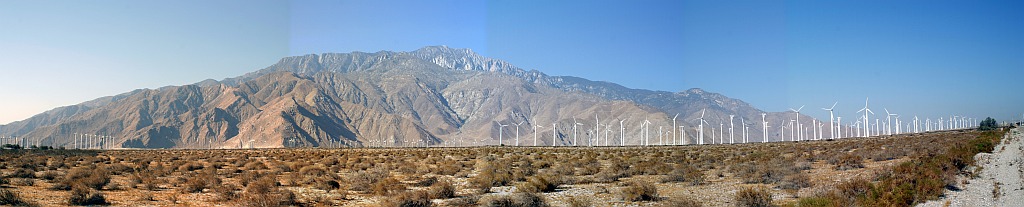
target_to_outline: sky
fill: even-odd
[[[138,89],[195,83],[207,79],[225,79],[266,67],[286,56],[333,52],[409,51],[435,45],[470,49],[485,56],[504,60],[525,69],[617,83],[627,87],[674,92],[697,88],[739,99],[765,111],[781,111],[806,105],[802,113],[826,120],[829,113],[820,109],[838,101],[835,114],[851,120],[867,98],[874,113],[883,114],[885,109],[905,117],[932,117],[958,115],[1004,119],[1019,118],[1024,111],[1024,95],[1014,89],[1024,88],[1024,14],[1023,1],[677,1],[532,1],[38,1],[0,1],[0,62],[0,124],[21,120],[50,109]]]

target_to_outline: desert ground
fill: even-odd
[[[1000,140],[1010,129],[991,131],[962,130],[900,135],[813,141],[712,145],[629,147],[533,147],[282,149],[218,150],[76,150],[6,149],[0,152],[0,174],[3,178],[0,204],[35,206],[99,205],[126,206],[850,206],[909,206],[943,198],[951,187],[962,186],[963,180],[986,175],[984,170],[992,167],[975,167],[974,156],[980,152],[993,152],[997,145],[1020,143],[1020,137],[1010,142]]]

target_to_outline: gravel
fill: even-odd
[[[980,176],[973,178],[963,178],[958,185],[959,191],[946,190],[945,197],[939,200],[927,202],[917,206],[930,207],[951,206],[1024,206],[1024,135],[1018,127],[1009,132],[995,148],[993,153],[981,153],[975,156],[975,160],[982,168]]]

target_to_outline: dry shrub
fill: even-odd
[[[536,175],[528,178],[527,181],[516,185],[518,191],[523,192],[537,193],[540,192],[551,192],[555,191],[559,184],[559,178],[552,175]]]
[[[772,197],[771,193],[768,189],[764,188],[744,188],[736,193],[735,199],[737,207],[768,207],[772,206]]]
[[[737,177],[738,177],[746,183],[751,183],[774,184],[782,180],[786,176],[797,173],[799,172],[793,161],[781,157],[777,157],[766,161],[753,161],[735,164],[730,167]]]
[[[68,203],[72,205],[104,205],[108,204],[101,192],[94,189],[87,188],[81,185],[77,185],[71,190],[71,194],[68,199]]]
[[[837,158],[834,163],[829,163],[835,165],[835,170],[844,170],[855,169],[864,167],[863,162],[863,158],[857,155],[846,153]]]
[[[33,205],[21,199],[19,195],[16,193],[12,191],[6,189],[0,188],[0,205],[19,206],[31,206]]]
[[[667,207],[702,207],[704,204],[700,202],[689,197],[674,197],[660,203],[660,206]]]
[[[812,185],[808,176],[801,173],[791,175],[787,176],[779,183],[779,187],[783,189],[794,190],[798,190],[802,188],[811,187]]]
[[[49,171],[45,171],[39,172],[37,173],[36,177],[46,180],[54,180],[62,176],[62,175],[59,171],[51,170],[47,170]]]
[[[388,177],[376,183],[374,183],[371,189],[374,195],[393,195],[405,191],[406,188],[403,183],[392,177]]]
[[[32,186],[35,184],[35,180],[30,178],[13,178],[8,182],[12,185],[19,186]]]
[[[15,170],[10,174],[6,177],[13,178],[35,178],[35,171],[31,169],[25,168],[19,168]]]
[[[482,205],[480,206],[495,207],[543,207],[548,206],[542,197],[534,193],[518,192],[520,193],[516,193],[505,195],[498,195],[486,198],[481,201]]]
[[[217,187],[221,185],[221,180],[216,174],[216,169],[212,168],[207,169],[197,175],[189,176],[185,182],[183,187],[181,188],[182,192],[189,193],[195,193],[202,192],[203,189],[212,189]]]
[[[619,158],[616,157],[608,160],[610,165],[597,174],[595,175],[596,181],[606,183],[615,182],[622,178],[628,177],[630,169],[629,165],[623,161]]]
[[[705,180],[704,173],[695,167],[691,165],[682,164],[678,164],[675,168],[662,179],[662,182],[685,182],[691,185],[698,185],[703,184]]]
[[[456,188],[450,181],[446,180],[441,180],[441,181],[433,183],[429,189],[429,197],[432,199],[443,199],[452,198],[456,197]]]
[[[369,191],[377,183],[383,180],[389,176],[387,169],[382,167],[378,167],[367,171],[361,171],[356,173],[352,175],[346,180],[350,185],[350,190],[359,191]]]
[[[279,189],[278,185],[275,179],[271,177],[263,177],[251,183],[245,188],[244,192],[236,201],[238,206],[262,207],[281,206],[290,206],[299,204],[296,200],[294,193],[288,190]]]
[[[573,207],[589,207],[593,206],[591,199],[590,199],[586,197],[571,197],[566,201],[568,206]]]
[[[432,206],[432,203],[427,192],[423,191],[407,191],[399,194],[391,198],[383,199],[380,206],[383,207],[427,207]]]
[[[621,194],[622,198],[627,201],[654,201],[658,199],[658,194],[656,186],[653,183],[645,181],[631,181],[626,184],[626,186],[622,189]]]
[[[511,170],[511,165],[506,162],[498,161],[494,161],[480,160],[477,164],[478,174],[470,179],[469,182],[475,187],[479,188],[484,192],[489,192],[490,187],[498,186],[502,186],[506,185],[514,179]]]

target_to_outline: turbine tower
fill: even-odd
[[[673,127],[670,129],[673,131],[675,130],[677,125],[676,124],[676,118],[677,118],[679,114],[677,113],[672,119],[673,123]],[[676,137],[677,136],[676,133],[671,133],[673,134],[672,139],[673,141],[671,142],[675,143]],[[678,142],[681,144],[682,144],[682,141]]]
[[[513,122],[513,123],[516,127],[516,141],[515,146],[519,146],[520,140],[519,142],[519,137],[520,125],[524,123],[526,121],[521,121],[520,123],[516,124]]]
[[[538,124],[535,124],[534,127],[535,136],[534,139],[534,146],[538,146],[537,139],[538,141],[538,128],[542,128],[543,127]]]
[[[868,104],[868,99],[866,96],[865,103],[865,107],[858,111],[857,113],[864,112],[863,121],[863,122],[865,125],[866,126],[868,122],[868,113],[875,114],[869,109]],[[863,130],[865,135],[868,135],[869,129],[870,131],[869,127],[864,127]]]
[[[803,136],[800,128],[801,125],[799,120],[800,112],[804,106],[801,106],[800,108],[793,110],[795,109],[790,108],[791,111],[795,112],[796,116],[796,135],[798,140],[793,140],[796,141],[801,141],[803,140],[802,136]]]
[[[888,111],[887,108],[883,108],[887,115],[885,130],[887,135],[892,135],[892,130],[893,132],[891,125],[892,127],[891,118],[892,116],[896,116],[898,114],[894,114]],[[897,122],[897,127],[899,127],[898,123]]]
[[[730,129],[729,127],[730,135],[730,144],[731,144],[735,143],[734,134],[734,116],[736,115],[729,115],[730,119]]]
[[[502,146],[503,144],[503,140],[502,135],[503,131],[503,127],[508,126],[506,125],[502,125],[500,122],[496,121],[495,122],[499,127],[499,145],[497,146]]]
[[[706,108],[704,109],[702,109],[702,111],[701,115],[699,119],[699,131],[698,129],[699,134],[699,138],[698,142],[699,145],[703,145],[704,143],[704,130],[703,126],[705,122],[703,118],[704,117]]]
[[[763,138],[762,143],[767,143],[768,135],[767,131],[768,129],[768,124],[766,121],[766,113],[761,112],[762,119],[763,131]]]
[[[836,130],[834,130],[836,127],[834,121],[834,115],[833,110],[836,105],[839,102],[835,102],[832,107],[825,109],[827,108],[822,108],[822,109],[830,112],[830,139],[834,139],[836,136]]]

